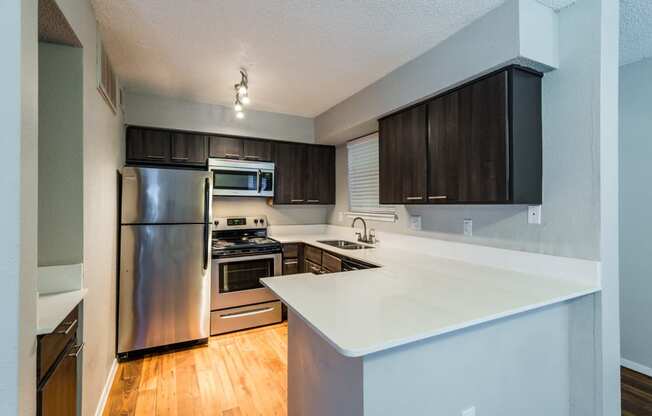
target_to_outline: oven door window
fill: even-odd
[[[258,172],[225,170],[213,170],[213,186],[215,189],[236,190],[253,191],[257,191],[258,179]]]
[[[219,293],[226,293],[259,288],[263,287],[259,279],[269,277],[274,276],[274,259],[261,259],[257,260],[236,261],[219,264]]]

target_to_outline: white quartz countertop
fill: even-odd
[[[371,249],[345,250],[322,244],[317,240],[338,239],[337,235],[321,234],[273,235],[281,243],[302,242],[345,256],[382,266],[378,268],[322,275],[302,274],[262,279],[263,283],[273,291],[289,308],[303,319],[342,355],[354,357],[370,354],[549,305],[561,302],[599,291],[599,283],[588,279],[563,279],[487,266],[438,257],[403,248],[379,246]]]
[[[78,290],[49,294],[42,294],[38,296],[38,320],[37,335],[47,334],[53,332],[57,327],[65,318],[83,299],[87,293],[87,289]]]

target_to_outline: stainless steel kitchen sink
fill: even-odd
[[[373,248],[372,246],[368,246],[344,240],[322,240],[317,242],[332,246],[337,248],[349,250],[364,249]]]

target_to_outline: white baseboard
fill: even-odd
[[[621,359],[621,364],[622,366],[645,375],[652,377],[652,368],[645,366],[629,360],[622,358]]]
[[[118,368],[118,363],[116,359],[114,359],[108,376],[103,389],[96,409],[95,416],[102,416],[104,409],[106,405],[113,382],[115,376]]]

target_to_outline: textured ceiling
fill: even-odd
[[[474,20],[501,4],[505,0],[363,0],[359,1],[291,0],[91,0],[103,31],[104,41],[118,75],[130,91],[177,97],[202,102],[231,105],[233,98],[233,84],[239,80],[238,69],[242,66],[249,70],[252,108],[313,117],[317,115],[429,49]],[[557,9],[568,5],[575,0],[539,0],[544,4]]]
[[[620,19],[621,23],[620,56],[621,65],[623,65],[643,59],[652,57],[652,0],[621,0],[621,14]]]

